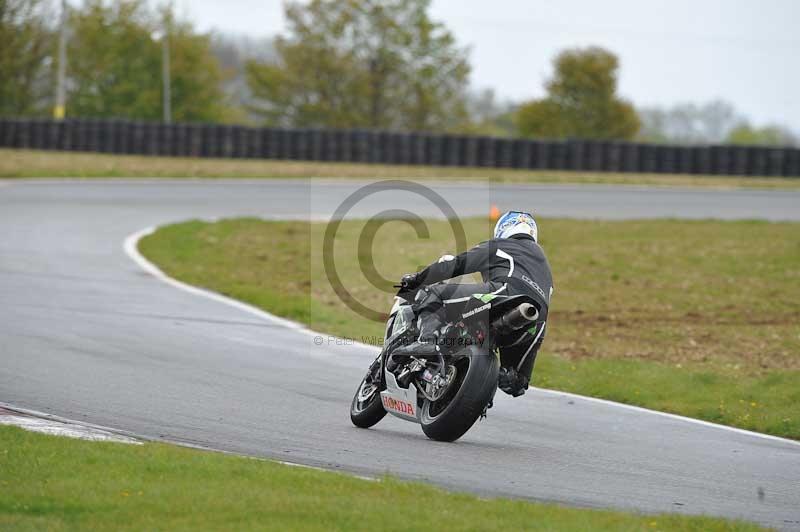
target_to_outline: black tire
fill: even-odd
[[[362,380],[358,387],[351,403],[350,412],[350,417],[353,424],[358,427],[363,428],[368,428],[379,422],[386,414],[381,399],[380,390],[377,386],[374,392],[369,399],[363,401],[359,401],[359,395],[368,379],[371,380],[372,369],[370,369]]]
[[[499,367],[499,361],[493,352],[474,346],[470,346],[467,353],[460,354],[452,361],[458,371],[454,385],[461,385],[457,388],[446,392],[442,398],[435,403],[425,399],[421,412],[420,419],[423,431],[429,438],[440,441],[452,442],[461,437],[475,423],[494,396],[497,386]]]

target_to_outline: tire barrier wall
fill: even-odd
[[[557,170],[574,170],[602,172],[661,173],[723,175],[800,176],[800,149],[780,147],[717,145],[679,146],[618,141],[517,139],[443,134],[405,133],[369,130],[297,129],[264,128],[214,124],[163,123],[119,120],[75,119],[60,121],[45,119],[0,119],[0,147],[10,148],[148,155],[348,162],[364,163]]]

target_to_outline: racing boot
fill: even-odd
[[[513,397],[518,397],[526,393],[529,383],[529,379],[522,375],[513,367],[501,367],[498,376],[498,388],[507,394]]]
[[[399,348],[394,351],[391,355],[407,355],[428,356],[436,354],[440,349],[438,343],[441,333],[442,320],[436,313],[427,313],[418,317],[418,327],[420,331],[418,339],[410,344]]]

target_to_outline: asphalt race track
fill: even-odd
[[[146,272],[123,251],[123,240],[146,227],[196,217],[240,216],[319,218],[329,217],[349,193],[359,187],[356,183],[287,181],[0,182],[0,401],[158,438],[369,475],[390,472],[404,478],[425,480],[454,489],[593,507],[610,507],[648,512],[686,512],[745,518],[783,529],[800,529],[800,445],[571,396],[534,390],[516,401],[500,395],[489,415],[454,445],[430,441],[412,424],[389,417],[369,431],[350,426],[347,406],[374,351],[356,346],[315,345],[311,335],[219,302],[174,288]],[[593,218],[677,217],[800,220],[800,193],[789,192],[546,186],[491,188],[474,185],[434,186],[459,214],[486,214],[489,202],[503,208],[526,207],[542,215]],[[361,202],[349,214],[362,216],[388,209],[408,209],[423,216],[439,214],[439,209],[408,192],[382,193]]]

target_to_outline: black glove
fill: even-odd
[[[400,282],[400,287],[404,290],[412,290],[420,286],[419,273],[412,273],[403,275]]]
[[[498,387],[504,392],[514,397],[518,397],[525,394],[529,383],[527,378],[521,375],[513,368],[500,367],[498,378]]]

